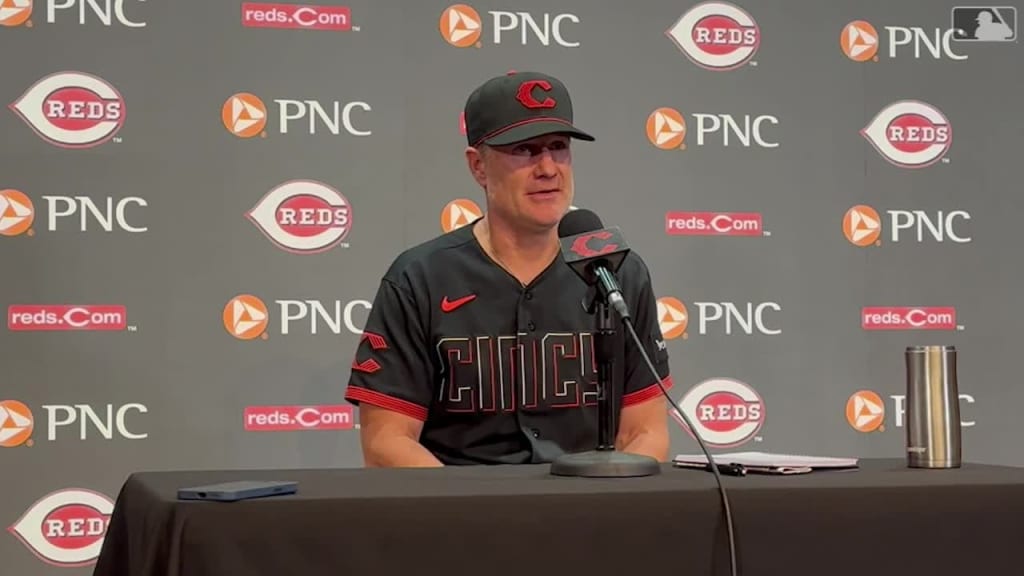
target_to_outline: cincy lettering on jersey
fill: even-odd
[[[534,338],[528,338],[526,334],[499,336],[446,337],[439,340],[435,349],[442,370],[437,397],[442,410],[454,413],[483,413],[512,412],[518,409],[573,408],[596,405],[598,390],[592,333],[550,332]]]
[[[449,336],[438,339],[434,347],[437,388],[435,397],[439,410],[452,413],[487,413],[510,412],[520,409],[576,408],[596,405],[598,392],[596,366],[592,333],[586,332],[550,332],[533,338],[526,334],[489,336]],[[375,378],[386,374],[387,355],[394,353],[386,339],[379,334],[364,331],[359,352],[353,362],[352,370]]]

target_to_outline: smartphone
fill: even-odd
[[[248,480],[219,483],[178,489],[178,500],[202,500],[224,502],[231,502],[249,499],[271,496],[293,494],[297,492],[297,482],[289,481],[255,481]]]

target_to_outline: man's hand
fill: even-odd
[[[383,408],[362,402],[359,408],[360,422],[360,436],[365,465],[369,467],[440,467],[444,465],[418,441],[423,425],[420,420]]]
[[[621,411],[619,428],[615,444],[616,450],[626,452],[650,456],[661,462],[667,461],[668,457],[669,441],[667,419],[667,407],[663,394],[639,403],[624,407]]]

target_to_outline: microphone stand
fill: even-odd
[[[596,449],[579,453],[561,455],[552,462],[550,474],[560,476],[591,477],[634,477],[655,475],[661,472],[660,463],[653,457],[616,451],[614,441],[615,404],[613,400],[613,390],[616,324],[613,318],[613,312],[600,290],[592,287],[592,292],[583,303],[588,314],[595,314],[597,327],[593,337],[597,372],[598,400],[598,439]]]

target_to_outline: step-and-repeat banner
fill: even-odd
[[[1024,69],[1017,6],[964,6],[932,1],[591,2],[584,0],[479,0],[453,5],[437,0],[323,0],[321,5],[195,0],[0,0],[0,101],[0,303],[7,316],[0,334],[0,551],[4,575],[86,574],[97,557],[115,496],[128,473],[146,469],[360,467],[357,415],[342,397],[354,352],[381,275],[401,250],[469,222],[487,208],[465,165],[461,108],[474,86],[508,70],[537,70],[560,77],[572,91],[577,121],[598,140],[574,145],[576,201],[620,229],[652,270],[679,403],[715,450],[758,450],[866,457],[903,457],[905,416],[904,348],[912,344],[957,346],[965,459],[1023,465],[1020,352],[1024,280],[1020,252]],[[698,451],[690,431],[672,418],[673,453]]]

